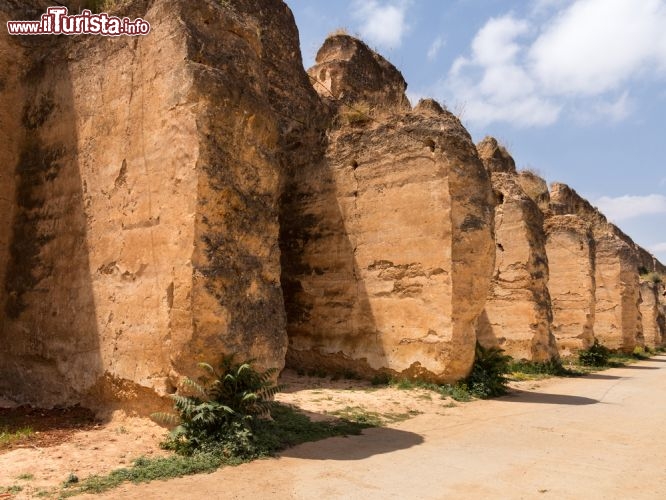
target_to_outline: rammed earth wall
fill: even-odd
[[[117,403],[144,413],[154,410],[202,360],[213,362],[226,353],[255,358],[260,366],[352,372],[370,377],[377,373],[450,382],[466,377],[472,367],[476,340],[506,348],[515,357],[544,361],[587,347],[595,336],[613,348],[629,350],[638,345],[656,346],[664,295],[652,320],[651,289],[639,288],[638,269],[663,272],[665,268],[565,185],[554,185],[549,195],[545,182],[534,174],[518,173],[508,152],[495,143],[477,150],[461,122],[431,99],[410,107],[403,76],[393,65],[355,38],[340,34],[327,39],[309,75],[303,69],[296,26],[288,6],[279,0],[188,1],[184,0],[134,0],[117,14],[151,22],[149,37],[13,37],[0,32],[0,96],[0,395],[43,406],[81,403],[98,408]],[[8,0],[0,3],[0,21],[37,19],[52,2]],[[66,2],[73,12],[81,5]]]

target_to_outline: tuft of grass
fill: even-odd
[[[0,495],[10,494],[13,495],[17,494],[23,491],[23,487],[19,485],[11,485],[13,486],[5,487],[0,487]]]
[[[315,441],[336,436],[358,435],[366,428],[375,426],[367,422],[355,422],[344,418],[332,421],[314,422],[305,415],[286,405],[275,404],[271,411],[272,420],[260,420],[254,432],[255,444],[252,455],[235,456],[225,453],[223,448],[207,447],[190,455],[173,455],[168,457],[154,458],[141,457],[135,460],[131,467],[117,469],[106,475],[96,475],[83,479],[77,483],[65,484],[62,493],[63,498],[85,493],[98,494],[112,489],[126,482],[131,482],[136,484],[202,473],[210,473],[223,466],[233,466],[259,458],[273,455],[280,450],[306,442]]]
[[[458,383],[456,384],[447,384],[440,386],[439,393],[444,397],[449,397],[456,401],[461,402],[467,402],[471,401],[476,397],[470,389],[466,383]]]
[[[33,435],[33,431],[30,427],[26,427],[14,430],[11,430],[5,427],[6,428],[0,428],[0,447],[10,445],[27,438]]]
[[[336,36],[349,36],[350,34],[346,27],[339,27],[334,30],[328,34],[327,38],[330,38]]]
[[[223,462],[219,456],[204,453],[191,456],[175,455],[163,458],[150,458],[140,457],[134,461],[132,467],[117,469],[106,475],[93,475],[74,485],[65,484],[61,497],[68,497],[86,493],[97,494],[110,490],[126,482],[137,484],[159,479],[165,479],[200,473],[212,472],[221,466]]]
[[[510,378],[514,380],[536,380],[551,377],[574,377],[583,375],[582,371],[564,367],[561,361],[557,360],[551,360],[547,362],[515,361],[510,361],[509,368]]]
[[[379,413],[367,410],[364,408],[357,406],[352,407],[348,406],[343,409],[331,412],[329,413],[345,420],[363,425],[366,425],[370,427],[379,427],[383,425],[384,421]]]
[[[460,382],[456,384],[439,384],[418,380],[404,379],[392,379],[389,384],[396,388],[403,390],[422,389],[432,391],[439,394],[443,398],[449,397],[460,402],[467,402],[473,400],[475,396],[471,392],[467,384]]]
[[[22,480],[29,481],[34,479],[34,475],[30,473],[23,473],[17,477],[17,479]]]
[[[343,409],[334,411],[329,414],[337,416],[344,420],[371,427],[380,427],[387,424],[404,421],[422,413],[417,410],[410,410],[404,413],[386,413],[382,414],[377,412],[371,411],[359,406],[348,406]]]
[[[662,275],[656,272],[647,272],[645,273],[641,273],[641,280],[650,282],[656,284],[663,283],[664,279]]]
[[[643,360],[650,359],[650,358],[652,354],[649,348],[642,347],[640,346],[636,346],[633,351],[631,355],[634,358],[639,360]]]
[[[355,126],[362,126],[372,121],[373,119],[372,115],[373,111],[369,103],[362,101],[358,101],[352,105],[343,107],[340,111],[340,117],[344,125]]]

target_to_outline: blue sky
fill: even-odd
[[[636,241],[666,263],[666,0],[286,0],[294,13],[299,28],[305,67],[313,65],[316,52],[329,32],[341,27],[362,39],[396,65],[407,81],[409,98],[434,97],[459,116],[476,141],[492,134],[508,147],[519,168],[533,168],[550,182],[565,182],[587,198]]]

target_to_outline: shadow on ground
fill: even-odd
[[[502,401],[516,403],[534,403],[558,405],[572,405],[576,406],[589,405],[599,403],[599,400],[584,397],[576,396],[553,394],[522,391],[518,390],[497,400]]]
[[[308,443],[286,450],[280,456],[310,460],[362,460],[372,456],[410,448],[421,444],[425,441],[422,436],[411,432],[385,427],[365,429],[362,435],[356,436],[330,438],[322,441]]]
[[[619,368],[625,369],[629,369],[648,370],[658,370],[662,368],[658,367],[640,365],[626,365]]]
[[[626,378],[630,377],[622,376],[608,375],[596,373],[590,373],[592,374],[587,374],[582,376],[587,379],[609,380],[617,380]]]

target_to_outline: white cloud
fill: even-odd
[[[403,37],[407,30],[406,15],[408,4],[407,0],[381,3],[377,0],[355,0],[352,5],[352,16],[360,23],[359,30],[362,37],[373,45],[385,48],[395,48],[401,45]]]
[[[540,15],[549,14],[553,10],[560,9],[567,4],[571,3],[573,0],[534,0],[531,7],[531,11],[532,15]]]
[[[587,124],[600,121],[619,122],[630,116],[634,106],[625,85],[632,80],[666,79],[666,0],[535,0],[527,17],[519,18],[512,14],[489,19],[472,40],[469,55],[459,57],[452,65],[447,76],[434,90],[435,95],[444,101],[464,103],[467,112],[466,119],[479,127],[503,120],[519,126],[545,126],[553,123],[565,115]]]
[[[646,215],[666,214],[666,196],[658,194],[649,194],[651,195],[639,196],[626,195],[618,197],[601,197],[594,201],[598,208],[611,220],[617,222]]]
[[[441,49],[445,44],[444,39],[439,35],[431,44],[428,50],[427,55],[427,59],[431,61],[435,60]]]
[[[472,43],[473,54],[475,62],[483,66],[495,66],[513,62],[521,48],[516,39],[522,35],[526,34],[529,29],[527,21],[515,19],[512,15],[508,15],[497,18],[491,18],[477,34]]]
[[[529,49],[529,59],[535,75],[548,92],[556,94],[579,94],[596,95],[616,88],[630,77],[645,70],[654,64],[666,65],[666,48],[664,44],[666,20],[666,7],[662,0],[579,0],[555,17]]]
[[[600,100],[589,104],[574,112],[574,116],[583,124],[590,124],[599,121],[604,121],[614,123],[620,122],[631,114],[632,106],[632,102],[629,96],[629,92],[626,91],[616,99],[608,101],[606,100]]]
[[[443,86],[454,95],[456,100],[463,103],[465,110],[464,118],[478,125],[484,126],[496,121],[508,121],[522,125],[548,125],[557,120],[561,108],[535,93],[535,82],[520,63],[520,57],[522,48],[518,40],[529,32],[530,28],[528,23],[509,15],[498,18],[491,18],[478,33],[472,43],[472,53],[471,58],[460,57],[455,61]]]

